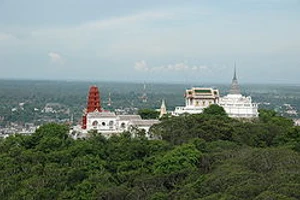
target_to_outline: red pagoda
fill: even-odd
[[[102,110],[100,100],[100,94],[98,89],[97,86],[91,86],[89,92],[87,104],[87,107],[82,118],[82,129],[86,129],[87,125],[87,114],[91,112],[102,112]]]

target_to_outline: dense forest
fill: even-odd
[[[265,110],[260,110],[260,115],[258,119],[251,121],[247,120],[243,121],[229,118],[222,109],[214,106],[207,109],[203,114],[193,115],[185,115],[178,117],[165,117],[160,124],[155,125],[151,130],[152,134],[162,139],[149,140],[143,136],[143,132],[138,133],[134,138],[128,133],[106,139],[99,133],[91,133],[91,137],[85,140],[74,140],[68,137],[68,127],[64,125],[52,124],[43,125],[31,136],[14,135],[0,141],[0,199],[95,199],[120,200],[148,199],[157,200],[171,199],[226,200],[241,200],[245,199],[266,200],[276,199],[281,200],[293,200],[300,199],[300,128],[294,126],[291,120],[278,115],[275,111]]]

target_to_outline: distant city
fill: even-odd
[[[185,105],[184,95],[187,89],[194,87],[211,87],[219,89],[220,94],[224,96],[230,92],[230,85],[232,91],[232,85],[228,84],[207,85],[167,84],[145,83],[117,83],[103,82],[49,81],[0,80],[0,131],[1,137],[16,133],[32,134],[38,126],[49,122],[64,123],[74,126],[81,123],[83,113],[87,103],[88,90],[91,85],[95,85],[100,88],[101,98],[101,102],[103,109],[113,112],[118,115],[136,115],[139,109],[159,109],[163,99],[167,110],[171,111],[176,109],[179,105]],[[273,109],[281,115],[294,119],[295,123],[299,125],[300,95],[300,86],[284,85],[267,85],[247,84],[240,87],[241,93],[246,96],[252,96],[252,101],[257,104],[259,109]]]

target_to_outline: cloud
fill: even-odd
[[[209,67],[205,65],[202,65],[198,66],[193,66],[192,65],[191,70],[205,70],[209,69]]]
[[[5,33],[0,33],[0,41],[6,41],[7,40],[16,39],[13,35]]]
[[[208,66],[204,65],[198,65],[200,66],[195,65],[189,66],[188,64],[184,63],[178,63],[166,65],[164,65],[156,67],[148,67],[146,61],[142,60],[141,61],[137,61],[134,66],[134,69],[138,71],[142,71],[146,72],[151,71],[155,72],[168,71],[201,71],[208,70],[209,68]]]
[[[135,70],[140,71],[149,71],[149,68],[147,67],[147,63],[143,60],[139,61],[137,61],[134,66]]]
[[[57,53],[53,52],[49,52],[48,55],[49,56],[52,63],[64,64],[64,61],[61,55]]]
[[[168,71],[181,71],[188,70],[189,68],[189,66],[183,63],[177,63],[175,64],[171,64],[163,66],[157,67],[155,67],[151,70],[156,71],[163,71],[161,70]]]
[[[50,35],[53,37],[63,38],[72,36],[79,37],[76,39],[82,39],[86,40],[86,37],[82,37],[82,34],[85,33],[84,36],[90,35],[94,32],[97,33],[103,30],[120,29],[124,28],[128,30],[128,26],[133,26],[137,24],[142,23],[158,20],[167,20],[173,18],[173,14],[169,12],[162,12],[158,11],[154,12],[147,12],[143,12],[131,15],[124,16],[98,20],[93,21],[89,21],[75,26],[71,26],[62,28],[44,29],[35,30],[31,32],[32,37],[42,36],[46,36]]]
[[[124,57],[124,53],[135,53],[141,51],[140,44],[140,40],[144,41],[147,36],[152,33],[146,32],[147,27],[152,27],[154,23],[152,22],[164,22],[173,18],[174,14],[169,11],[148,11],[146,12],[141,12],[134,14],[121,16],[119,17],[104,18],[97,20],[89,21],[85,21],[82,23],[63,27],[39,28],[30,30],[28,43],[31,45],[38,45],[42,42],[43,44],[52,47],[50,48],[59,46],[70,54],[84,54],[91,51],[100,52],[100,57],[107,56],[109,57],[116,54],[122,54]],[[132,45],[128,48],[127,44],[131,44]],[[85,52],[81,51],[85,48]],[[123,50],[125,47],[125,52]]]

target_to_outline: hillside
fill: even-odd
[[[234,200],[253,199],[257,200],[278,199],[300,199],[300,127],[294,127],[292,121],[277,115],[274,111],[261,110],[259,119],[252,121],[240,121],[229,118],[225,115],[207,112],[199,115],[187,115],[171,118],[166,118],[152,129],[152,133],[160,136],[163,140],[149,140],[143,137],[142,132],[137,138],[131,138],[129,133],[107,139],[97,134],[86,140],[74,140],[68,137],[68,127],[63,125],[49,124],[42,126],[31,136],[16,135],[0,141],[0,199],[108,199],[112,200],[155,199],[191,199],[206,200],[219,199]]]

